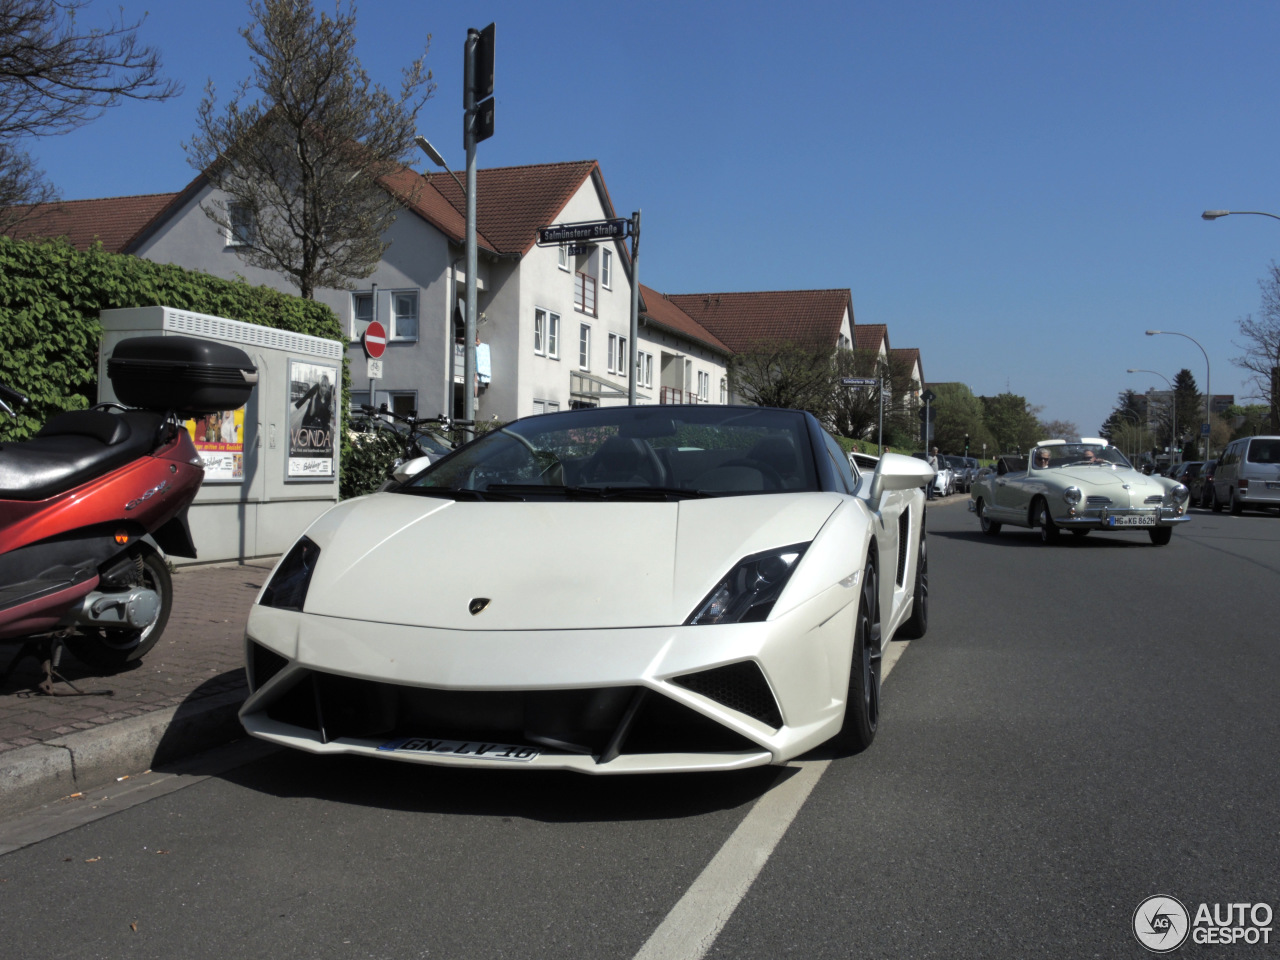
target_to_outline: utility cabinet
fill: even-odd
[[[116,400],[106,368],[118,342],[138,336],[185,336],[234,345],[247,353],[259,372],[257,384],[243,409],[220,411],[185,421],[205,464],[205,479],[189,512],[190,529],[199,555],[196,561],[172,558],[174,563],[242,560],[283,554],[314,519],[338,502],[340,466],[339,413],[345,347],[341,342],[163,306],[104,310],[100,315],[103,331],[98,368],[99,402]]]

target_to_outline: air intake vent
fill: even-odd
[[[1162,495],[1157,494],[1146,497],[1144,503],[1148,505],[1160,504],[1163,500]]]
[[[250,683],[255,691],[263,686],[282,669],[287,665],[288,659],[251,640],[250,671]]]
[[[1107,506],[1112,503],[1111,498],[1104,496],[1088,496],[1086,502],[1088,506],[1096,507]]]
[[[743,661],[705,671],[674,678],[672,682],[702,695],[730,709],[747,715],[775,729],[782,727],[781,715],[767,682],[758,665],[752,661]]]
[[[898,586],[903,586],[905,574],[907,562],[907,548],[909,544],[910,524],[910,509],[901,512],[898,521],[898,552],[896,582]]]

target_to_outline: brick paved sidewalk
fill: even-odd
[[[113,696],[49,697],[33,692],[43,675],[35,659],[27,659],[0,689],[0,766],[6,752],[52,740],[158,710],[190,704],[209,697],[246,691],[243,666],[243,636],[250,605],[274,564],[274,559],[225,564],[179,567],[174,574],[174,599],[170,620],[158,644],[132,668],[110,676],[99,676],[66,654],[60,672],[83,690],[113,689]],[[16,644],[0,644],[0,673],[18,650]]]

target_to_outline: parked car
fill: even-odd
[[[954,491],[968,493],[977,475],[976,460],[956,455],[944,455],[943,457],[954,478]]]
[[[1228,444],[1219,460],[1214,477],[1211,507],[1215,512],[1227,507],[1232,514],[1240,514],[1244,507],[1263,508],[1280,508],[1280,436],[1255,436],[1235,440]]]
[[[1192,504],[1207,509],[1211,507],[1213,491],[1213,484],[1218,460],[1212,460],[1203,464],[1198,476],[1189,484]]]
[[[1094,530],[1122,531],[1146,530],[1155,545],[1169,544],[1174,526],[1186,522],[1189,492],[1185,485],[1164,477],[1148,476],[1133,468],[1120,451],[1102,439],[1082,438],[1073,441],[1049,440],[1036,445],[1027,461],[1016,463],[1002,457],[996,475],[982,478],[971,491],[970,511],[977,514],[983,533],[996,535],[1004,523],[1038,529],[1043,542],[1056,542],[1064,528],[1081,537]]]
[[[955,479],[952,471],[945,461],[945,457],[940,455],[935,478],[930,491],[931,496],[945,497],[950,495],[954,490]],[[915,452],[910,456],[928,463],[929,454],[924,452]]]
[[[1169,478],[1182,483],[1191,489],[1192,482],[1198,475],[1204,463],[1196,461],[1184,461],[1175,465],[1167,474]]]
[[[787,761],[834,737],[847,751],[865,748],[876,734],[880,716],[881,654],[895,636],[920,637],[927,628],[928,585],[923,488],[934,472],[916,459],[887,453],[863,475],[812,415],[792,409],[691,405],[593,408],[527,417],[484,435],[389,491],[342,502],[315,521],[273,570],[247,620],[246,655],[250,694],[239,715],[251,735],[316,754],[346,754],[443,765],[614,773],[726,770]]]

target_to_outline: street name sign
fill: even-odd
[[[608,220],[562,224],[554,224],[539,229],[537,245],[557,245],[562,243],[623,238],[627,236],[630,221],[626,219],[613,219]]]
[[[843,377],[840,383],[844,386],[876,386],[878,383],[878,378],[854,377]]]

